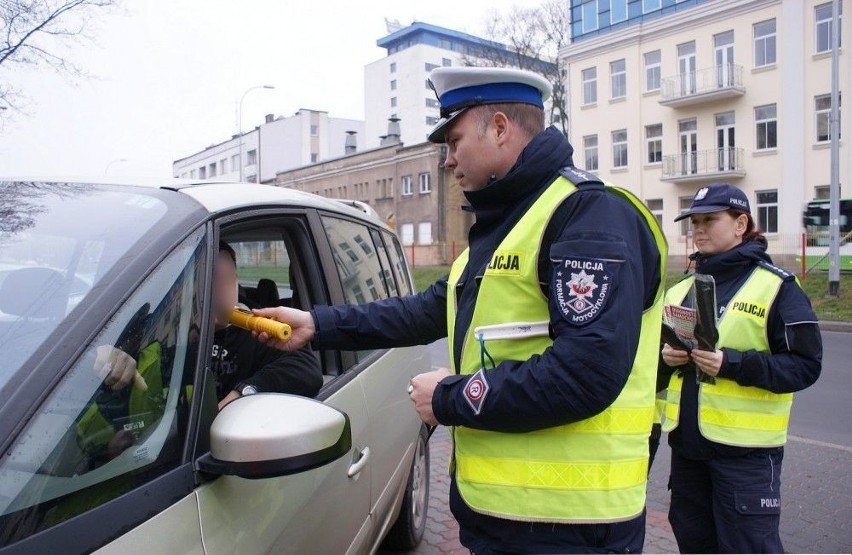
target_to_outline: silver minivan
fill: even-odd
[[[152,183],[80,182],[49,180],[0,180],[0,531],[0,553],[370,553],[382,546],[409,550],[420,541],[425,526],[429,479],[428,435],[405,393],[411,376],[431,369],[426,348],[317,352],[325,383],[315,399],[267,392],[241,397],[217,412],[215,384],[210,367],[212,266],[219,240],[227,241],[237,253],[241,301],[251,306],[291,306],[307,308],[315,304],[363,303],[412,292],[412,280],[397,236],[358,203],[344,203],[273,186],[166,180]],[[142,312],[146,315],[137,367],[146,372],[143,386],[134,381],[121,408],[97,401],[104,380],[94,369],[99,347],[120,345]]]

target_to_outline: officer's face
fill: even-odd
[[[696,249],[703,254],[708,255],[721,253],[731,249],[742,242],[742,238],[747,228],[748,217],[744,214],[735,217],[726,211],[721,211],[704,214],[694,214],[690,217],[694,232],[693,236]]]
[[[491,176],[499,173],[498,169],[500,165],[499,152],[490,126],[483,132],[478,115],[475,109],[468,109],[454,121],[446,135],[446,141],[448,152],[444,166],[452,171],[463,191],[475,191],[483,188],[488,184]]]

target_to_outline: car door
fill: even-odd
[[[421,423],[406,392],[410,377],[431,369],[425,347],[413,347],[356,351],[354,355],[353,367],[361,374],[369,422],[367,440],[373,459],[370,466],[371,478],[371,514],[374,519],[374,541],[392,516],[392,509],[399,500],[406,483]],[[404,260],[397,259],[398,254],[393,245],[394,238],[390,234],[381,232],[365,223],[331,214],[322,214],[323,226],[329,239],[337,271],[343,285],[342,302],[349,304],[361,304],[411,292]],[[405,274],[395,271],[395,266],[401,262]]]
[[[202,536],[208,553],[357,553],[365,551],[371,534],[369,514],[370,484],[369,468],[374,456],[366,446],[367,416],[362,380],[356,372],[346,372],[336,360],[324,354],[323,358],[328,381],[317,398],[347,414],[351,426],[352,448],[348,454],[334,462],[305,472],[283,477],[252,480],[231,476],[220,476],[200,486],[197,491]],[[288,245],[287,262],[294,266],[290,272],[278,268],[278,275],[290,275],[293,282],[287,286],[297,288],[293,301],[305,306],[318,302],[327,302],[329,283],[335,289],[336,274],[325,274],[318,259],[329,256],[326,240],[314,241],[305,211],[291,210],[255,211],[250,218],[235,216],[221,222],[220,237],[248,238],[268,245],[282,240]],[[256,268],[241,268],[248,274],[262,274],[264,261],[258,259]]]

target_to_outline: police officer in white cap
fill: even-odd
[[[445,165],[454,175],[477,219],[469,233],[469,247],[454,263],[449,275],[419,294],[357,306],[315,307],[309,314],[280,307],[259,312],[292,324],[294,340],[271,343],[288,350],[313,340],[315,348],[368,348],[427,343],[448,336],[451,367],[413,377],[409,393],[424,423],[451,425],[454,442],[450,507],[460,526],[460,542],[475,553],[639,552],[644,545],[644,509],[649,437],[653,414],[666,244],[656,220],[636,198],[573,166],[571,145],[557,129],[544,127],[544,104],[551,85],[538,74],[514,69],[480,68],[438,68],[429,75],[441,105],[441,119],[428,138],[448,145]]]

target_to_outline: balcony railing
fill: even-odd
[[[717,149],[699,151],[663,156],[663,163],[661,180],[681,183],[705,180],[714,178],[725,179],[743,178],[746,174],[743,162],[744,158],[743,148],[726,147]]]
[[[743,95],[745,91],[742,81],[743,73],[742,65],[726,64],[661,79],[661,97],[659,101],[661,105],[674,107],[690,105]]]

